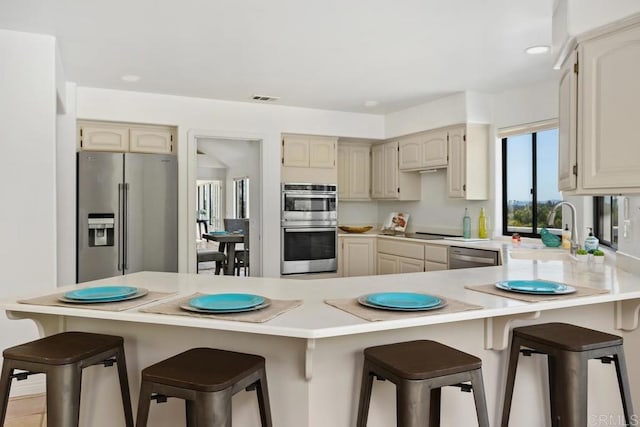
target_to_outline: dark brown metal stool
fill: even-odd
[[[564,323],[548,323],[513,329],[501,426],[508,427],[513,390],[520,351],[526,356],[536,353],[547,354],[552,426],[573,427],[583,427],[588,425],[587,402],[588,376],[588,360],[599,359],[604,363],[614,362],[622,401],[623,410],[626,422],[630,423],[630,417],[633,412],[623,348],[623,339],[619,336]]]
[[[481,368],[482,363],[479,358],[434,341],[420,340],[366,348],[364,352],[364,364],[357,423],[357,427],[366,427],[373,381],[374,376],[381,379],[390,381],[396,385],[397,405],[396,415],[398,427],[440,426],[440,409],[441,387],[448,386],[458,386],[464,391],[473,391],[479,427],[488,427],[489,425]],[[468,382],[472,384],[462,384]]]
[[[150,400],[165,401],[167,397],[177,397],[185,400],[187,426],[231,427],[231,397],[239,391],[256,389],[262,427],[272,427],[264,357],[260,356],[208,348],[194,348],[145,368],[142,372],[142,380],[136,426],[143,427],[147,425]]]
[[[64,332],[4,350],[3,355],[4,360],[0,380],[0,425],[4,424],[12,379],[25,380],[28,375],[42,373],[46,374],[46,400],[48,425],[54,427],[67,427],[78,426],[79,419],[82,371],[85,367],[101,364],[108,366],[117,365],[126,425],[128,427],[133,427],[133,420],[124,349],[123,337],[81,332]],[[22,371],[14,374],[14,370]]]

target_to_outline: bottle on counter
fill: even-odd
[[[598,250],[599,246],[599,239],[593,235],[592,229],[593,228],[589,227],[589,233],[587,237],[585,239],[584,245],[584,249],[589,253],[594,252],[592,251]]]
[[[487,223],[484,209],[485,208],[481,207],[480,212],[478,228],[478,237],[484,239],[482,238],[487,238]]]
[[[568,228],[568,224],[565,224],[565,228],[562,232],[562,245],[561,243],[562,248],[566,249],[570,249],[571,247],[571,232]]]
[[[471,237],[471,225],[470,218],[468,212],[468,208],[465,208],[465,211],[463,219],[463,238],[468,239],[472,238]]]

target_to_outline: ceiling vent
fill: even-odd
[[[253,96],[252,94],[252,99],[258,101],[276,101],[280,99],[279,97],[270,96],[264,95],[260,95],[254,94]]]

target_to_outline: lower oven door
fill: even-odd
[[[336,227],[283,227],[281,239],[282,244],[281,263],[281,274],[285,275],[288,274],[322,272],[333,272],[337,271],[337,231]]]

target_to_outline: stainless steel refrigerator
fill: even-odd
[[[171,155],[127,153],[89,152],[78,152],[77,163],[77,283],[141,271],[176,272],[178,263],[177,209],[177,159]]]

